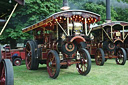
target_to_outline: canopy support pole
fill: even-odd
[[[17,2],[13,9],[8,19],[2,29],[0,33],[1,36],[3,32],[9,21],[12,16],[12,14],[13,14],[15,10],[18,5],[18,4]]]
[[[56,19],[57,24],[58,24],[65,34],[67,37],[68,35],[63,28]]]
[[[124,25],[123,27],[123,41],[124,39]]]
[[[85,20],[85,34],[87,37],[87,28],[86,17]]]

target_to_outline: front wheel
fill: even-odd
[[[116,54],[117,58],[116,59],[116,63],[120,65],[124,65],[126,63],[127,55],[126,57],[126,52],[123,48],[119,48],[116,50]]]
[[[13,65],[16,66],[20,66],[22,61],[22,59],[20,58],[15,58],[13,61]]]
[[[14,80],[13,71],[13,67],[11,61],[8,59],[3,59],[0,63],[0,85],[14,85]]]
[[[80,49],[79,54],[80,52],[80,63],[76,64],[76,67],[78,71],[81,75],[86,75],[90,72],[91,68],[91,58],[89,53],[85,48],[81,48],[83,49]]]
[[[47,58],[47,70],[50,77],[54,79],[58,77],[60,70],[60,61],[58,53],[54,50],[50,50],[52,51],[49,51]]]
[[[96,65],[103,66],[105,61],[105,56],[104,58],[105,54],[104,56],[104,51],[100,48],[99,47],[96,51],[95,56]]]

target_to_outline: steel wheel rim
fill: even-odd
[[[26,62],[27,69],[30,69],[31,67],[31,60],[32,56],[30,44],[28,43],[27,42],[26,49],[26,60],[25,58]]]
[[[55,75],[56,71],[56,66],[55,57],[51,52],[48,56],[47,66],[47,70],[49,74],[51,77]]]

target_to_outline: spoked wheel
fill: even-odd
[[[119,58],[116,58],[116,63],[120,65],[124,65],[126,62],[127,57],[126,59],[127,56],[126,55],[126,51],[122,48],[118,48],[116,51],[116,56]]]
[[[26,55],[25,60],[27,69],[32,70],[37,70],[39,65],[39,63],[37,57],[37,50],[35,46],[35,43],[32,41],[28,41],[26,44],[26,49],[25,53]]]
[[[52,51],[49,51],[47,58],[47,70],[49,74],[50,77],[54,79],[58,77],[60,70],[60,61],[58,53],[54,50],[50,50]]]
[[[91,68],[91,58],[89,53],[85,48],[81,48],[83,49],[80,49],[79,54],[80,52],[80,63],[76,64],[76,67],[78,71],[81,75],[86,75],[90,72]]]
[[[21,64],[21,60],[22,62],[21,58],[15,58],[13,61],[13,65],[16,66],[20,66]]]
[[[96,65],[103,66],[105,61],[104,52],[101,48],[99,48],[96,50],[95,57]]]
[[[0,85],[14,85],[14,80],[13,73],[13,69],[11,61],[8,59],[3,59],[0,63]]]

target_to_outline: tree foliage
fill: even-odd
[[[101,19],[100,24],[104,23],[106,19],[106,9],[105,4],[101,3],[97,4],[93,3],[87,3],[83,5],[83,9],[90,11],[91,11],[100,15],[101,15]],[[118,16],[116,12],[112,7],[111,9],[111,17],[112,21],[115,21],[117,16]]]
[[[115,9],[118,15],[116,18],[117,21],[124,21],[128,22],[128,16],[127,18],[128,12],[128,8],[126,9],[117,8]]]
[[[26,0],[26,3],[24,7],[18,7],[21,8],[17,10],[13,15],[7,27],[6,28],[6,29],[2,35],[1,37],[0,35],[0,43],[4,44],[6,43],[10,43],[10,41],[15,40],[13,39],[18,40],[22,39],[23,40],[32,38],[29,33],[23,33],[22,30],[24,28],[40,21],[43,19],[44,19],[48,16],[56,12],[60,11],[61,4],[59,3],[62,1],[56,0]]]
[[[60,9],[62,6],[62,1],[64,0],[25,0],[26,2],[24,3],[26,3],[24,7],[20,7],[19,5],[18,9],[13,15],[6,29],[0,38],[0,43],[4,44],[5,43],[9,43],[13,40],[14,41],[30,39],[33,37],[29,35],[33,33],[32,32],[26,33],[22,33],[22,29],[33,24],[38,22],[44,19],[50,15],[56,12],[60,11]],[[81,9],[93,12],[98,14],[101,15],[101,19],[100,23],[101,25],[104,21],[105,23],[106,15],[106,7],[105,3],[101,0],[97,3],[91,3],[92,0],[69,0],[69,4],[72,10],[73,9]],[[111,18],[114,22],[115,20],[124,21],[128,21],[128,16],[127,18],[128,13],[128,9],[115,8],[111,7]],[[122,1],[127,2],[128,2],[128,0],[122,0]],[[121,1],[121,0],[119,0],[117,1]]]

